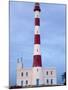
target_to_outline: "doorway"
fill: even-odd
[[[39,79],[36,79],[36,85],[39,86]]]

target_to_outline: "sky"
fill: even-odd
[[[65,61],[66,63],[65,56],[65,34],[66,32],[65,27],[66,29],[65,20],[65,16],[66,16],[65,12],[66,6],[62,4],[53,4],[41,3],[40,6],[41,10],[40,17],[40,29],[41,45],[41,49],[42,63],[44,68],[56,67],[57,76],[57,80],[58,84],[62,83],[61,76],[66,70],[65,69]],[[9,74],[9,84],[11,85],[15,85],[16,83],[16,70],[17,58],[23,58],[23,67],[26,68],[31,68],[33,63],[33,58],[34,42],[34,15],[35,15],[33,10],[34,8],[34,3],[24,2],[20,1],[10,1],[9,15],[10,19],[10,27],[9,34],[10,32],[10,37],[9,44],[10,42],[9,61],[9,65],[10,63],[9,69],[10,67]]]

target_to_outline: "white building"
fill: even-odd
[[[56,71],[55,68],[45,68],[41,67],[43,68],[38,67],[35,69],[36,68],[27,69],[23,68],[21,60],[20,62],[17,62],[17,77],[16,75],[17,80],[16,85],[19,86],[24,86],[22,87],[29,86],[37,86],[50,85],[56,85],[57,83],[56,75]],[[41,72],[42,70],[42,74]],[[34,69],[34,70],[33,71],[33,69]],[[40,79],[40,77],[41,77],[41,78]]]
[[[22,64],[22,60],[18,60],[17,65],[17,72],[16,81],[17,79],[16,84],[18,86],[23,86],[21,87],[30,86],[36,86],[51,85],[56,85],[57,84],[56,73],[56,69],[54,68],[43,68],[42,65],[41,53],[40,48],[40,29],[39,31],[40,23],[40,13],[41,11],[39,3],[35,3],[34,11],[35,13],[35,24],[34,39],[34,46],[33,61],[33,66],[29,69],[25,69]]]

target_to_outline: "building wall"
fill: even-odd
[[[17,65],[17,69],[16,73],[17,71],[16,78],[16,85],[19,86],[25,86],[36,85],[37,86],[37,78],[39,81],[38,80],[39,85],[38,86],[41,85],[56,85],[57,84],[56,73],[56,69],[54,68],[49,68],[35,67],[30,68],[32,69],[27,69],[23,68],[21,63],[18,63]]]
[[[44,83],[43,71],[42,67],[33,67],[32,70],[32,85],[37,85],[37,78],[39,81],[38,80],[39,84],[38,86],[41,85],[45,84]]]
[[[44,73],[45,85],[56,85],[57,84],[56,73],[56,69],[54,68],[45,68],[47,69],[43,69]]]
[[[17,78],[16,76],[17,80],[17,85],[20,86],[27,86],[31,85],[31,82],[32,78],[31,80],[32,75],[31,74],[32,72],[31,71],[33,70],[29,69],[22,69],[21,67],[21,69],[17,71]]]

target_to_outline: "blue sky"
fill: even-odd
[[[40,27],[41,43],[41,47],[42,63],[44,68],[49,67],[56,67],[57,73],[58,83],[59,83],[63,82],[61,80],[61,76],[62,74],[65,70],[65,5],[53,4],[45,4],[41,3],[40,5],[41,9],[40,18],[41,22],[39,23],[41,23]],[[9,11],[10,15],[10,57],[9,55],[10,59],[10,85],[15,85],[16,79],[16,66],[17,58],[23,57],[23,66],[26,68],[31,68],[32,66],[33,60],[33,56],[34,40],[34,13],[33,11],[34,7],[34,3],[22,2],[15,2],[11,1],[10,4],[10,13]]]

